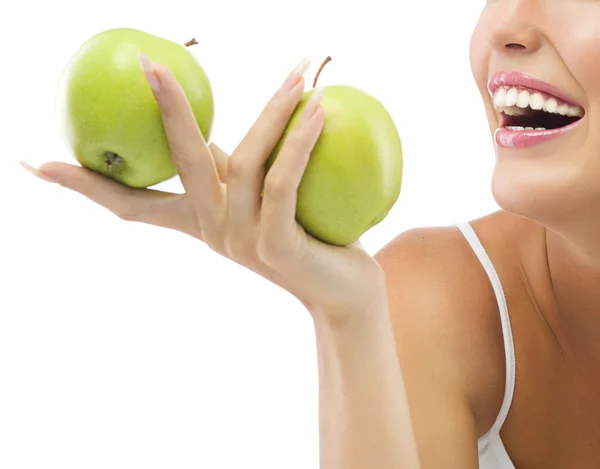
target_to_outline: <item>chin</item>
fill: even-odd
[[[547,227],[558,227],[580,216],[582,211],[590,206],[592,192],[588,184],[585,184],[585,175],[579,174],[581,170],[574,167],[567,168],[563,165],[552,166],[541,164],[539,160],[523,158],[508,158],[498,157],[492,178],[492,194],[497,204],[505,211],[531,219]]]

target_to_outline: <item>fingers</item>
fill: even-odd
[[[48,181],[57,183],[81,194],[109,210],[122,219],[130,221],[136,221],[164,227],[184,232],[198,238],[199,232],[198,226],[194,225],[195,217],[190,217],[190,206],[184,195],[170,193],[148,189],[134,189],[85,168],[73,165],[57,162],[43,164],[38,170],[23,162],[23,166],[37,176]]]
[[[257,120],[248,132],[232,156],[229,170],[234,172],[240,165],[244,169],[243,161],[251,160],[256,164],[256,160],[265,161],[279,140],[288,123],[290,118],[296,107],[304,89],[304,81],[303,76],[310,64],[310,60],[305,57],[288,76],[285,81],[266,106]],[[240,157],[242,161],[238,161]]]
[[[324,93],[323,88],[317,88],[305,106],[300,118],[292,131],[288,134],[284,143],[264,182],[264,195],[262,203],[259,235],[261,242],[267,244],[266,251],[277,257],[288,248],[279,244],[285,243],[298,233],[298,226],[295,218],[297,197],[297,191],[312,151],[322,131],[324,120],[324,111],[320,103]]]
[[[304,88],[303,74],[311,63],[305,58],[289,75],[262,112],[260,116],[233,153],[229,160],[227,175],[227,218],[232,236],[237,242],[246,243],[239,234],[246,233],[255,239],[256,235],[254,231],[259,219],[261,202],[260,197],[263,182],[265,175],[265,162],[277,144],[301,98]],[[235,245],[232,250],[236,249]]]
[[[214,143],[210,142],[209,147],[214,158],[220,179],[222,183],[227,183],[227,170],[229,155],[223,150]]]
[[[210,223],[224,200],[224,189],[219,179],[218,171],[210,150],[200,130],[184,91],[171,71],[165,66],[158,64],[152,64],[146,56],[139,54],[142,68],[159,106],[165,131],[174,163],[177,169],[183,185],[199,212],[200,218]]]

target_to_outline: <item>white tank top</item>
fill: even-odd
[[[506,300],[500,280],[492,263],[477,235],[469,223],[465,222],[456,225],[466,238],[488,275],[496,297],[499,310],[503,335],[506,367],[505,390],[503,402],[496,420],[487,433],[478,439],[479,463],[479,469],[515,469],[500,436],[500,430],[508,414],[514,394],[516,365],[513,337]]]

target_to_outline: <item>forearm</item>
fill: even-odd
[[[415,441],[392,329],[386,305],[373,306],[373,310],[333,325],[325,319],[322,313],[313,314],[317,341],[320,398],[319,405],[321,469],[418,469],[419,465]]]

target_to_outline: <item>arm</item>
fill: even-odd
[[[60,162],[46,163],[37,169],[30,168],[37,176],[81,193],[126,220],[148,223],[173,229],[195,236],[216,252],[248,268],[286,290],[307,305],[319,305],[322,311],[313,311],[317,333],[321,387],[323,469],[473,469],[475,441],[463,389],[439,375],[420,374],[414,371],[416,361],[406,360],[401,375],[396,354],[390,318],[403,318],[393,333],[404,330],[422,310],[405,299],[404,293],[391,295],[388,309],[385,286],[373,294],[372,284],[383,285],[381,266],[358,245],[333,246],[309,237],[295,219],[299,185],[312,151],[323,129],[324,109],[320,104],[323,93],[314,93],[302,112],[302,118],[286,138],[272,166],[265,175],[265,163],[280,140],[292,115],[303,95],[305,60],[288,76],[234,152],[226,158],[216,158],[196,122],[185,92],[169,69],[140,54],[140,64],[158,104],[171,155],[185,190],[184,195],[148,189],[131,189],[94,171]],[[420,266],[418,257],[415,262],[393,262],[384,270],[389,278],[387,291],[398,282],[404,286],[413,282],[411,269]],[[412,418],[419,449],[441,448],[455,456],[451,466],[424,453],[419,468],[405,397],[418,416]],[[439,386],[439,391],[411,404],[407,375],[412,386]],[[413,350],[411,341],[401,336],[400,350]],[[439,411],[434,425],[427,420],[429,407]],[[437,356],[424,362],[425,368],[437,365]],[[373,305],[363,306],[368,297],[379,298]],[[219,161],[227,161],[227,171],[218,170]],[[436,310],[445,309],[444,298],[440,297]]]
[[[347,321],[333,325],[318,319],[319,315],[314,314],[319,368],[320,397],[320,448],[322,469],[420,469],[405,393],[386,302],[382,301],[360,316],[354,316]]]
[[[461,338],[454,325],[454,312],[464,308],[464,297],[452,287],[451,274],[440,267],[433,239],[424,240],[418,229],[400,236],[376,256],[386,275],[387,293],[381,296],[386,299],[373,304],[371,309],[340,324],[332,325],[318,319],[320,315],[314,313],[319,365],[321,468],[327,469],[476,469],[478,465],[476,424],[471,407],[468,389],[468,356],[457,342]]]

